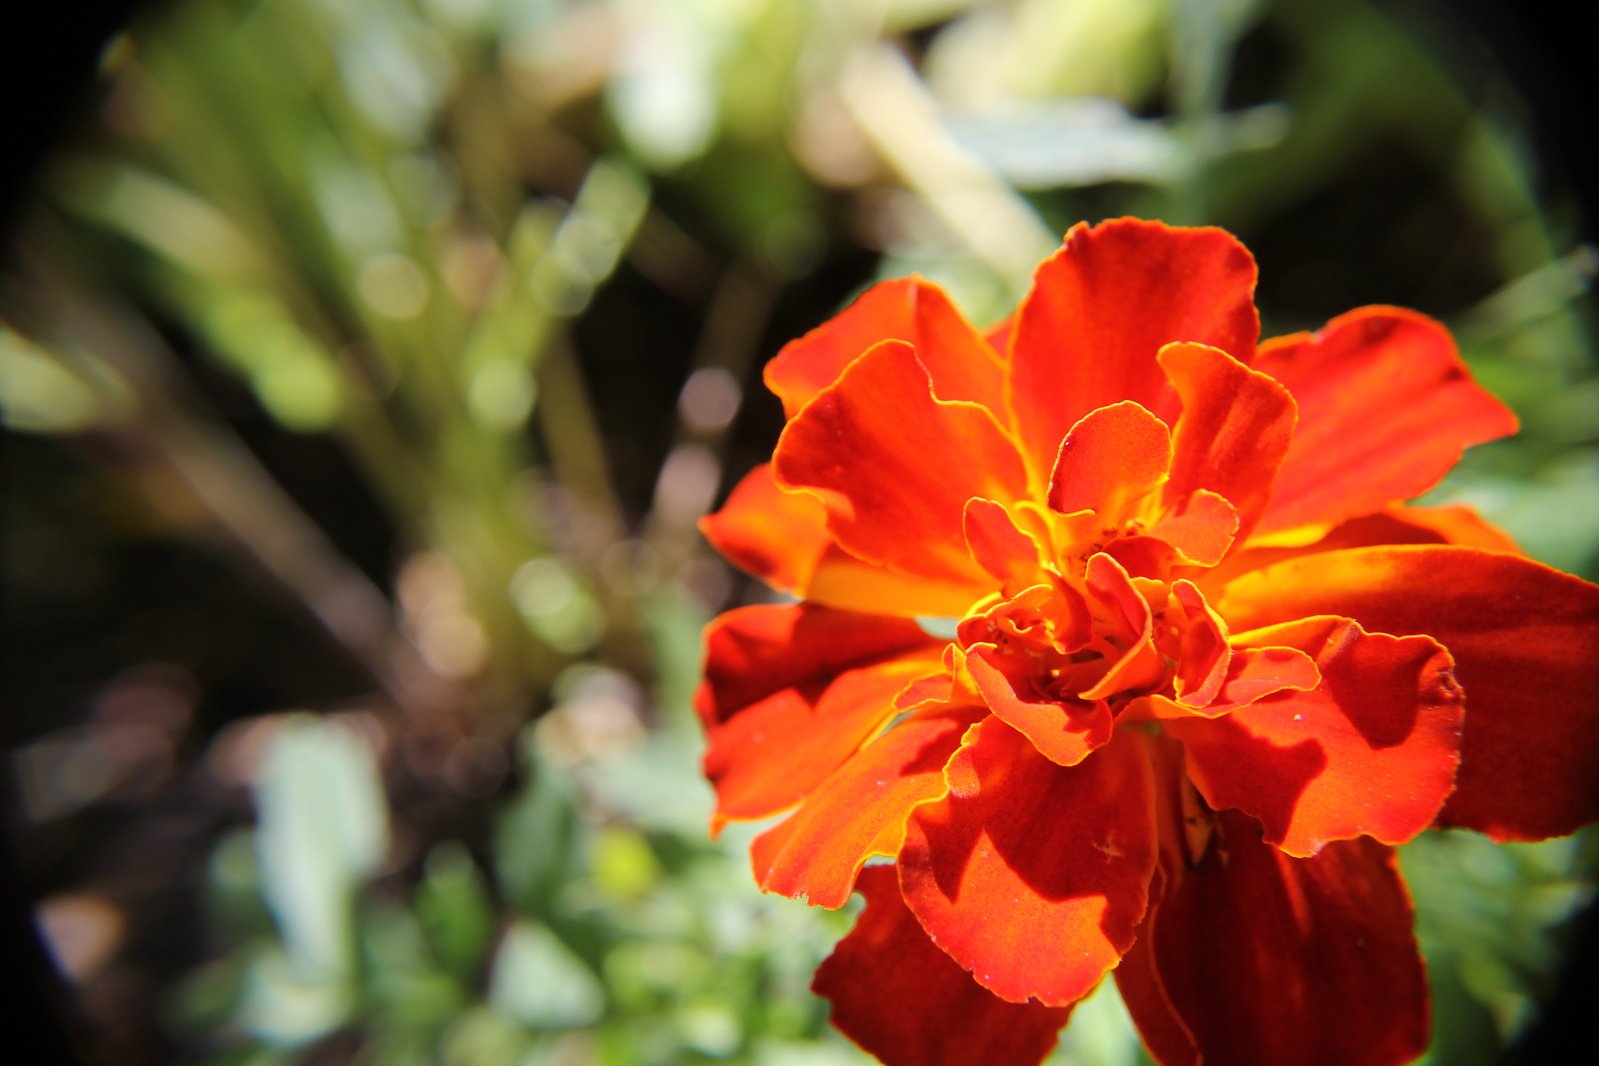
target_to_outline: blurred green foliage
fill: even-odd
[[[86,457],[85,493],[123,492],[139,505],[84,507],[54,482],[27,484],[6,573],[51,641],[51,581],[115,553],[51,535],[61,512],[112,539],[163,536],[211,544],[301,606],[294,650],[330,644],[359,668],[358,700],[306,688],[267,714],[231,709],[227,688],[179,643],[160,652],[213,685],[158,784],[122,800],[140,814],[201,781],[226,811],[191,846],[205,855],[194,944],[154,991],[161,1024],[115,1061],[462,1063],[859,1062],[807,990],[811,972],[851,918],[756,894],[746,865],[747,827],[711,842],[692,711],[700,626],[715,610],[757,594],[705,554],[692,522],[771,445],[778,416],[756,385],[761,360],[874,278],[922,271],[981,321],[1007,312],[1060,232],[1075,221],[1125,213],[1229,226],[1258,253],[1268,333],[1308,327],[1361,302],[1405,303],[1449,320],[1478,375],[1522,415],[1523,435],[1475,451],[1434,498],[1472,501],[1552,565],[1599,573],[1599,379],[1593,358],[1592,249],[1577,244],[1574,205],[1536,195],[1538,160],[1516,131],[1514,93],[1495,73],[1450,56],[1418,7],[1292,0],[1016,0],[694,0],[227,0],[158,6],[106,51],[101,113],[52,165],[3,275],[0,404],[7,430]],[[1436,994],[1436,1064],[1490,1062],[1553,988],[1562,923],[1594,890],[1593,840],[1497,848],[1465,834],[1430,834],[1404,851]],[[1059,1059],[1115,1066],[1146,1061],[1111,986],[1077,1009]],[[98,790],[28,794],[40,835],[119,795],[115,774]],[[100,736],[59,701],[29,737],[29,759]],[[306,504],[306,473],[261,443],[294,437],[337,445],[310,454],[334,501]],[[49,892],[98,891],[117,871],[89,863],[36,870]],[[358,557],[349,525],[370,499],[388,534],[385,551]],[[99,683],[40,664],[40,688]],[[116,966],[75,975],[89,992]]]

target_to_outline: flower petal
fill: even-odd
[[[1108,705],[1104,701],[1063,703],[1037,691],[1028,673],[1018,667],[1014,659],[999,652],[992,644],[978,644],[969,649],[966,664],[971,677],[989,710],[1030,740],[1040,753],[1061,766],[1073,766],[1110,740],[1114,721]]]
[[[1365,839],[1333,843],[1311,859],[1294,859],[1258,839],[1257,826],[1245,814],[1218,811],[1208,851],[1191,865],[1163,863],[1166,885],[1116,976],[1132,1017],[1165,1066],[1203,1061],[1239,1066],[1270,1066],[1290,1062],[1304,1066],[1395,1066],[1421,1055],[1428,1042],[1429,1008],[1425,974],[1412,930],[1413,910],[1390,848]]]
[[[1366,307],[1339,316],[1314,335],[1300,334],[1265,342],[1254,365],[1286,385],[1299,405],[1300,420],[1261,528],[1267,532],[1311,523],[1334,522],[1378,510],[1431,489],[1456,463],[1466,447],[1515,433],[1518,424],[1512,412],[1472,380],[1445,326],[1423,315],[1393,307]]]
[[[775,482],[769,462],[750,471],[734,488],[722,508],[700,520],[699,528],[708,541],[727,559],[775,588],[795,593],[805,589],[824,554],[836,545],[826,526],[826,510],[815,497],[807,493],[783,491]]]
[[[1521,548],[1506,532],[1489,522],[1468,505],[1456,504],[1436,507],[1408,506],[1390,507],[1385,513],[1344,523],[1343,529],[1356,530],[1365,537],[1363,544],[1384,544],[1437,542],[1514,554],[1524,554]],[[1407,536],[1394,532],[1377,539],[1374,529],[1365,528],[1365,523],[1380,523],[1386,521],[1409,532]]]
[[[1488,522],[1467,505],[1452,505],[1440,507],[1398,506],[1330,526],[1299,527],[1290,535],[1274,534],[1269,537],[1253,537],[1249,546],[1233,554],[1198,580],[1203,586],[1217,588],[1241,575],[1285,560],[1313,553],[1365,547],[1417,544],[1449,544],[1520,555],[1524,553],[1508,534]]]
[[[838,908],[848,900],[858,872],[871,855],[897,855],[904,836],[906,818],[916,803],[941,796],[947,790],[943,770],[968,728],[988,713],[978,707],[912,715],[864,747],[823,781],[792,816],[754,839],[751,855],[756,879],[762,889],[791,897],[807,896],[810,905]]]
[[[1171,341],[1190,341],[1214,345],[1246,361],[1252,356],[1259,328],[1252,296],[1257,271],[1249,252],[1228,233],[1214,228],[1185,229],[1121,218],[1095,226],[1075,225],[1060,250],[1037,269],[1032,289],[1017,311],[1011,345],[1011,374],[1006,392],[1026,454],[1043,477],[1068,429],[1091,410],[1132,399],[1162,418],[1174,411],[1174,399],[1155,361],[1157,351]]]
[[[1122,692],[1144,688],[1164,678],[1167,664],[1153,640],[1153,618],[1148,604],[1124,568],[1107,553],[1099,553],[1089,558],[1085,571],[1085,587],[1094,617],[1096,634],[1109,640],[1109,651],[1118,655],[1096,683],[1079,694],[1083,700],[1101,700]]]
[[[934,1066],[986,1062],[1034,1066],[1050,1053],[1071,1009],[1005,1002],[981,987],[930,940],[902,901],[893,866],[876,866],[861,871],[858,887],[868,903],[855,926],[818,970],[811,989],[832,1002],[832,1024],[887,1066]]]
[[[1296,417],[1294,400],[1287,389],[1266,375],[1253,370],[1223,350],[1198,344],[1169,344],[1160,351],[1158,360],[1179,397],[1182,410],[1174,425],[1172,475],[1163,492],[1169,503],[1186,506],[1191,495],[1205,489],[1226,499],[1238,513],[1240,536],[1248,533],[1272,493],[1275,474],[1290,445]]]
[[[857,557],[917,576],[970,584],[974,598],[992,590],[992,579],[967,552],[962,522],[966,500],[977,495],[1006,504],[1026,496],[1025,473],[1014,446],[987,409],[973,403],[937,401],[931,392],[927,372],[909,344],[885,341],[853,363],[836,383],[821,392],[790,422],[779,440],[773,464],[779,485],[815,492],[829,511],[829,527],[842,547]]]
[[[1273,694],[1286,691],[1303,692],[1313,689],[1320,683],[1320,674],[1313,659],[1298,648],[1280,647],[1246,648],[1232,648],[1226,678],[1215,698],[1203,706],[1180,702],[1161,695],[1153,695],[1133,701],[1120,717],[1125,720],[1146,719],[1218,718]]]
[[[1234,544],[1241,525],[1241,515],[1226,498],[1207,489],[1200,489],[1192,494],[1177,510],[1164,516],[1150,528],[1150,537],[1166,542],[1176,551],[1176,561],[1192,565],[1213,566],[1222,560]]]
[[[1235,629],[1267,625],[1323,612],[1354,618],[1368,631],[1431,635],[1451,652],[1468,707],[1456,790],[1440,814],[1440,823],[1478,829],[1500,839],[1536,839],[1569,833],[1599,816],[1599,688],[1594,681],[1594,664],[1599,661],[1599,587],[1521,557],[1450,546],[1419,545],[1352,549],[1287,560],[1229,583],[1217,608]]]
[[[1238,808],[1262,821],[1265,840],[1298,857],[1313,855],[1328,842],[1366,834],[1391,845],[1405,842],[1430,825],[1454,786],[1463,713],[1462,698],[1447,651],[1427,637],[1368,634],[1346,619],[1320,617],[1254,631],[1233,639],[1242,646],[1297,648],[1313,657],[1322,682],[1311,691],[1284,691],[1238,708],[1225,718],[1168,720],[1165,730],[1184,744],[1189,776],[1213,808]]]
[[[827,510],[812,493],[786,490],[776,485],[771,464],[762,464],[741,479],[720,511],[700,519],[700,529],[709,542],[734,564],[776,588],[830,607],[907,616],[942,617],[962,614],[971,602],[972,592],[968,585],[913,577],[853,557],[838,546],[826,525]]]
[[[939,286],[915,276],[873,285],[834,318],[787,345],[767,365],[764,375],[767,386],[782,400],[785,416],[792,419],[812,398],[834,383],[854,360],[882,340],[900,340],[913,346],[929,374],[934,392],[940,399],[972,401],[1002,412],[1003,376],[997,351],[969,324]]]
[[[997,996],[1018,1003],[1032,996],[1047,1004],[1065,1007],[1088,993],[1128,947],[1146,905],[1148,884],[1155,862],[1152,782],[1141,734],[1124,733],[1079,765],[1064,768],[1041,756],[1024,736],[992,717],[977,726],[946,770],[951,792],[943,799],[922,805],[913,812],[899,859],[901,885],[907,903],[939,946]]]
[[[1202,593],[1192,582],[1180,579],[1172,584],[1171,595],[1183,618],[1178,658],[1173,677],[1173,689],[1178,703],[1191,707],[1206,707],[1217,699],[1228,679],[1233,652],[1223,620],[1206,601]]]
[[[1014,312],[987,327],[983,332],[984,338],[993,351],[999,355],[1002,363],[1008,359],[1008,351],[1012,334],[1014,330],[1015,316]]]
[[[1096,409],[1079,420],[1061,441],[1051,476],[1048,495],[1049,507],[1065,515],[1086,509],[1094,511],[1106,527],[1120,524],[1129,508],[1155,490],[1166,480],[1172,457],[1171,433],[1167,425],[1136,402],[1125,401]]]
[[[718,793],[717,820],[764,817],[797,803],[858,749],[875,730],[895,714],[894,696],[915,678],[941,669],[943,641],[933,639],[912,621],[804,605],[747,607],[723,614],[707,628],[705,677],[694,700],[708,738],[703,769]]]
[[[1010,596],[1039,580],[1043,553],[1033,536],[1019,527],[1009,512],[1000,503],[974,496],[966,504],[963,521],[965,539],[973,559],[994,578],[1000,582],[1003,595]]]

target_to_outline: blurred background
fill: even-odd
[[[847,1064],[865,1057],[827,1027],[809,976],[852,917],[757,893],[747,866],[748,829],[711,841],[692,710],[701,626],[717,611],[768,596],[710,554],[693,525],[773,445],[782,415],[758,382],[763,361],[874,280],[917,271],[944,284],[977,323],[1001,317],[1069,225],[1127,213],[1231,228],[1258,256],[1266,335],[1311,327],[1364,302],[1405,304],[1448,321],[1479,377],[1520,413],[1522,435],[1474,451],[1432,499],[1472,502],[1551,565],[1599,577],[1599,370],[1595,361],[1591,125],[1558,32],[1488,5],[1297,0],[200,0],[86,7],[69,33],[15,34],[5,117],[29,164],[7,167],[0,269],[0,412],[3,418],[5,964],[31,1023],[6,1037],[26,1062],[277,1064]],[[1437,833],[1404,849],[1436,998],[1433,1063],[1543,1062],[1577,1017],[1592,966],[1599,837],[1499,848],[1469,834]],[[1077,1011],[1057,1059],[1099,1066],[1146,1062],[1111,983]]]

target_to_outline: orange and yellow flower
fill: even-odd
[[[702,529],[725,556],[801,602],[734,609],[711,624],[698,710],[709,738],[704,767],[717,793],[716,823],[790,813],[752,845],[761,887],[832,908],[860,890],[867,910],[815,976],[839,1029],[889,1064],[1039,1061],[1076,1004],[1111,971],[1148,1047],[1161,1063],[1401,1063],[1427,1046],[1428,990],[1393,849],[1432,825],[1473,827],[1498,839],[1543,839],[1599,818],[1599,588],[1525,558],[1506,537],[1467,509],[1403,506],[1442,478],[1466,447],[1514,432],[1515,416],[1471,380],[1443,326],[1412,311],[1372,306],[1338,317],[1318,332],[1258,342],[1254,260],[1228,233],[1124,219],[1072,230],[1012,317],[986,334],[971,327],[936,286],[916,278],[877,285],[830,322],[784,348],[765,370],[788,418],[771,463],[750,473]],[[931,635],[926,618],[956,619],[953,639]]]

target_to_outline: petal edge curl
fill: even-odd
[[[1032,997],[1049,1006],[1068,1006],[1090,992],[1127,949],[1147,904],[1148,884],[1156,862],[1153,781],[1141,734],[1121,734],[1085,761],[1066,769],[1042,757],[1022,735],[991,717],[975,727],[946,770],[951,792],[943,799],[921,805],[912,813],[899,862],[901,887],[907,904],[935,942],[990,992],[1013,1003]],[[1072,818],[1058,816],[1069,805]]]
[[[760,888],[791,897],[805,896],[810,904],[836,910],[848,900],[860,869],[871,855],[896,855],[903,839],[906,820],[914,804],[943,795],[946,785],[942,771],[969,727],[986,713],[977,708],[915,714],[867,744],[823,781],[791,816],[753,840],[750,859]]]
[[[1518,423],[1512,412],[1472,380],[1446,327],[1424,315],[1395,307],[1371,306],[1340,315],[1316,333],[1277,338],[1263,344],[1255,366],[1287,386],[1300,407],[1300,421],[1260,528],[1267,532],[1313,523],[1333,523],[1376,511],[1429,490],[1456,464],[1465,448],[1514,433]]]
[[[816,395],[836,381],[854,360],[879,341],[893,339],[911,344],[930,373],[934,393],[944,400],[970,400],[997,412],[1002,410],[1003,379],[1000,358],[994,347],[967,322],[938,285],[914,276],[874,284],[835,317],[786,345],[765,367],[764,379],[769,389],[782,400],[785,416],[791,419]]]
[[[811,990],[832,1002],[832,1024],[888,1066],[952,1066],[983,1061],[1033,1066],[1048,1056],[1071,1009],[1005,1002],[981,987],[951,959],[932,944],[902,900],[893,866],[874,866],[862,871],[858,886],[868,905],[852,930],[817,971]]]
[[[1311,859],[1294,859],[1260,840],[1248,816],[1219,811],[1209,851],[1191,866],[1163,863],[1165,891],[1152,905],[1141,936],[1150,942],[1128,954],[1116,976],[1134,1021],[1168,1066],[1206,1061],[1239,1066],[1273,1066],[1286,1062],[1315,1066],[1398,1066],[1420,1055],[1428,1043],[1429,1009],[1425,972],[1412,930],[1413,909],[1390,848],[1365,839],[1334,843]]]
[[[779,486],[814,493],[829,511],[828,526],[840,545],[853,555],[910,575],[970,586],[973,599],[991,590],[991,578],[971,557],[965,546],[963,516],[967,500],[978,495],[1006,504],[1026,497],[1025,470],[1012,442],[987,409],[974,403],[940,400],[934,397],[926,369],[908,344],[891,340],[878,344],[849,366],[837,382],[817,394],[783,431],[772,462]],[[950,470],[969,471],[970,478],[950,479]]]
[[[912,621],[802,605],[748,607],[725,613],[707,628],[705,677],[695,696],[695,705],[708,739],[703,768],[718,794],[717,826],[729,819],[766,817],[798,802],[850,756],[894,711],[893,698],[912,680],[942,667],[942,645]]]
[[[1355,619],[1369,632],[1429,635],[1449,650],[1468,703],[1456,787],[1439,817],[1440,824],[1474,828],[1498,839],[1532,840],[1567,834],[1599,817],[1599,690],[1593,679],[1593,664],[1599,661],[1599,587],[1522,557],[1457,546],[1414,545],[1349,549],[1292,558],[1242,576],[1226,585],[1216,605],[1234,628],[1264,626],[1316,614],[1332,614]]]
[[[1260,327],[1253,301],[1256,270],[1252,256],[1233,236],[1217,228],[1179,228],[1128,218],[1072,227],[1060,249],[1037,269],[1032,287],[1013,319],[1007,396],[1020,438],[1040,480],[1047,477],[1060,440],[1077,420],[1097,408],[1132,399],[1162,418],[1174,413],[1173,397],[1154,360],[1159,347],[1171,341],[1192,341],[1216,346],[1247,362],[1252,358]]]
[[[1236,708],[1224,718],[1169,720],[1166,731],[1184,744],[1189,777],[1213,808],[1237,808],[1262,821],[1265,840],[1300,858],[1316,854],[1326,843],[1366,834],[1387,844],[1404,843],[1428,827],[1453,789],[1459,756],[1463,701],[1448,652],[1430,638],[1367,633],[1349,619],[1317,617],[1242,634],[1233,640],[1240,647],[1298,649],[1313,658],[1321,681],[1310,691],[1283,691]]]

